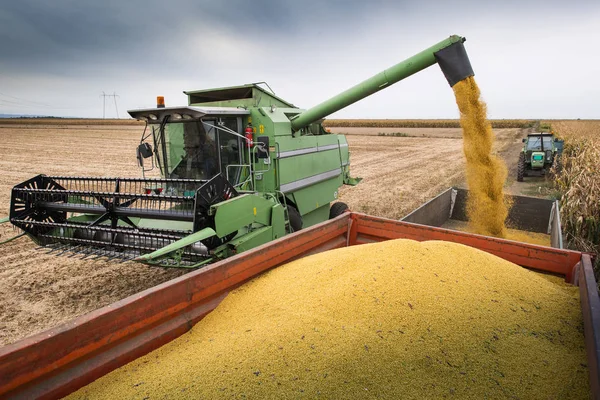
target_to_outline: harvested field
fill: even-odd
[[[403,137],[418,137],[441,138],[458,139],[462,138],[462,128],[456,128],[392,128],[384,127],[380,128],[366,127],[330,127],[329,130],[334,133],[339,133],[347,135],[378,136]]]
[[[403,137],[381,136],[371,134],[361,135],[352,134],[347,137],[351,153],[351,170],[353,176],[363,177],[363,181],[357,187],[343,187],[340,191],[340,200],[346,202],[353,211],[361,212],[394,219],[399,219],[418,206],[438,194],[444,189],[453,185],[464,185],[464,167],[463,144],[461,138],[440,139],[438,130],[430,128],[428,133],[423,130],[420,137]],[[523,130],[518,128],[493,130],[497,139],[494,144],[494,151],[502,156],[508,150],[516,145],[519,146]],[[348,128],[332,127],[331,132],[346,132]],[[372,132],[377,132],[382,128],[370,128]]]
[[[457,119],[418,120],[386,119],[328,119],[322,124],[326,127],[370,127],[408,128],[460,128],[460,121]],[[503,129],[510,128],[526,128],[534,126],[536,122],[533,120],[522,120],[503,119],[499,120],[489,120],[493,128]]]
[[[35,250],[36,245],[26,237],[1,246],[0,259],[0,345],[10,343],[131,295],[185,273],[181,270],[167,270],[131,262],[127,263],[81,260],[77,258],[57,257],[44,251]],[[9,209],[10,191],[13,186],[37,174],[96,176],[139,176],[135,158],[135,147],[139,141],[142,126],[47,126],[23,127],[16,125],[0,125],[0,138],[3,144],[0,148],[0,216],[7,216]],[[0,241],[17,234],[7,223],[0,226]]]
[[[183,270],[169,270],[132,263],[107,262],[55,256],[35,249],[36,245],[26,238],[22,238],[2,246],[0,256],[0,345],[13,342],[183,274]],[[341,188],[341,197],[353,210],[396,219],[401,217],[448,186],[463,183],[463,155],[459,129],[420,129],[416,137],[377,136],[381,128],[374,128],[359,135],[349,134],[352,175],[365,178],[358,186]],[[0,149],[0,217],[8,215],[11,187],[37,174],[93,176],[139,176],[140,172],[136,164],[135,151],[143,126],[128,122],[124,125],[90,125],[90,121],[72,121],[60,120],[60,124],[29,123],[20,126],[12,120],[7,124],[1,121],[0,135],[3,145]],[[502,129],[494,131],[498,138],[496,150],[501,153],[520,139],[522,129]],[[15,234],[9,224],[2,224],[0,228],[0,242]],[[345,132],[348,128],[332,128],[332,132]],[[448,139],[441,139],[442,136],[454,136]]]

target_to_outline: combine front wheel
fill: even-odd
[[[332,204],[330,208],[330,213],[329,218],[331,219],[336,217],[348,211],[349,209],[348,205],[342,202],[337,202],[333,204]]]
[[[301,230],[303,225],[302,218],[299,212],[296,208],[292,206],[288,206],[288,211],[289,225],[291,229],[291,232],[295,232]]]

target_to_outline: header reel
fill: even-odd
[[[80,254],[84,257],[93,256],[130,260],[168,246],[200,230],[214,227],[214,219],[210,214],[211,205],[239,195],[221,174],[209,180],[65,177],[53,177],[39,175],[14,187],[12,193],[10,216],[11,223],[20,228],[38,244],[56,251]],[[193,266],[211,257],[210,250],[222,243],[223,239],[215,236],[185,246],[177,251],[176,256],[164,257],[157,261],[163,265],[175,263],[179,266]]]

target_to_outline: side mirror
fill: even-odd
[[[148,143],[141,143],[137,148],[136,156],[137,156],[139,166],[143,168],[144,161],[143,163],[143,159],[151,157],[153,153],[152,150],[152,146]]]
[[[258,136],[257,138],[256,145],[255,143],[257,150],[257,157],[260,159],[266,159],[270,158],[269,147],[269,137],[267,136]]]
[[[523,138],[522,141],[524,144],[526,142],[526,138]]]
[[[558,138],[554,138],[554,142],[558,142],[560,140]]]

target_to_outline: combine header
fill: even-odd
[[[450,85],[473,74],[461,37],[453,36],[308,110],[299,109],[258,84],[186,92],[189,106],[167,107],[159,96],[157,108],[128,111],[132,117],[147,122],[136,154],[144,175],[157,167],[162,178],[98,178],[37,176],[12,188],[10,222],[22,230],[38,244],[57,254],[95,258],[104,257],[155,263],[166,266],[195,267],[247,250],[339,215],[347,210],[347,205],[336,202],[341,185],[356,185],[361,180],[350,177],[348,145],[345,136],[329,133],[321,126],[322,118],[438,62]]]
[[[194,214],[207,210],[207,203],[212,200],[206,192],[206,181],[186,179],[90,178],[67,177],[52,177],[40,175],[14,187],[12,191],[11,222],[35,239],[38,244],[52,248],[53,253],[62,254],[67,252],[83,254],[83,257],[134,258],[143,253],[154,251],[190,235],[193,230]],[[180,255],[191,262],[200,262],[207,254],[207,248],[199,243],[182,251]],[[221,191],[226,194],[236,192],[230,188],[231,192]],[[198,188],[199,194],[197,201],[195,195]],[[163,193],[166,188],[168,193]]]

